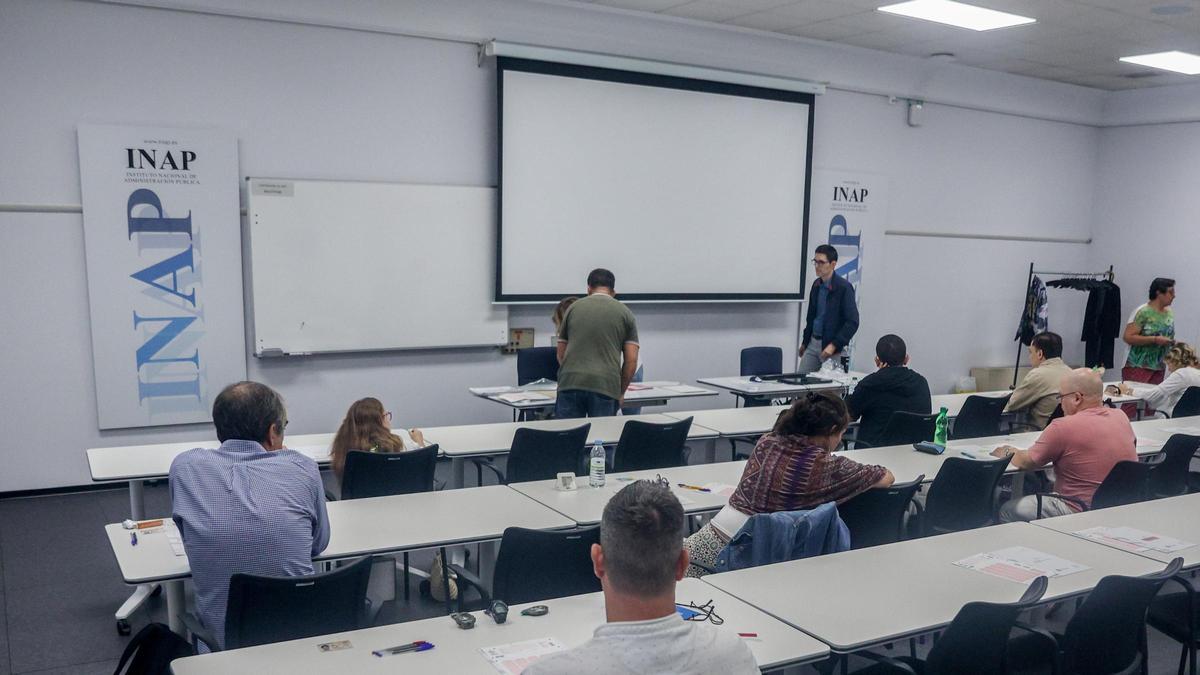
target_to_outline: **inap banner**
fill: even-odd
[[[78,132],[87,271],[96,395],[100,430],[211,421],[211,399],[227,384],[246,378],[243,318],[237,142],[231,135],[217,131],[118,126],[80,125]]]
[[[809,251],[810,260],[819,244],[829,244],[838,250],[836,273],[846,279],[854,286],[860,314],[863,310],[863,290],[864,269],[869,263],[868,251],[878,251],[882,240],[887,216],[888,196],[888,177],[878,174],[848,171],[818,170],[813,173],[811,192]],[[847,351],[853,356],[854,340]],[[800,320],[804,322],[803,311]]]

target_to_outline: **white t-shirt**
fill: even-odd
[[[712,673],[731,675],[758,673],[759,669],[750,650],[733,631],[724,631],[704,622],[684,621],[676,612],[662,618],[645,621],[608,623],[597,628],[592,639],[577,647],[539,660],[524,671],[525,675],[613,675],[643,673],[686,675],[706,675]]]
[[[1169,374],[1160,385],[1147,387],[1143,385],[1132,384],[1135,394],[1142,396],[1149,407],[1162,410],[1173,415],[1173,410],[1189,387],[1200,386],[1200,369],[1189,367],[1184,367]]]

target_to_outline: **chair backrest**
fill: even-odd
[[[619,472],[680,466],[685,465],[684,448],[693,418],[688,417],[676,422],[661,424],[633,420],[626,422],[615,450],[613,471]]]
[[[348,451],[341,484],[341,499],[353,499],[433,491],[434,475],[439,447],[436,443],[423,448],[397,453],[374,453],[359,451]]]
[[[1064,417],[1065,413],[1062,407],[1061,403],[1058,403],[1048,418],[1047,424],[1057,419]]]
[[[1004,409],[1012,395],[1001,397],[997,397],[973,395],[967,397],[959,413],[953,421],[952,430],[952,437],[957,439],[974,438],[1001,435],[1000,423]]]
[[[600,582],[595,576],[590,555],[591,545],[600,541],[600,527],[594,527],[563,531],[551,531],[509,527],[504,531],[496,561],[493,578],[493,597],[504,601],[510,605],[594,592],[601,590]]]
[[[1200,415],[1200,387],[1191,386],[1186,389],[1178,402],[1171,412],[1171,418],[1186,417]]]
[[[912,482],[894,485],[884,488],[871,488],[838,506],[839,515],[850,531],[852,548],[857,549],[897,542],[902,538],[905,514],[924,479],[923,474]]]
[[[1146,500],[1148,496],[1150,475],[1153,465],[1130,460],[1117,462],[1095,491],[1090,509],[1099,509],[1130,504]]]
[[[899,411],[895,411],[890,416],[882,432],[874,444],[877,447],[897,445],[907,445],[923,441],[929,441],[933,439],[937,417],[939,413],[924,414]]]
[[[782,349],[778,347],[759,346],[742,349],[740,353],[740,377],[778,374],[782,373]]]
[[[517,350],[517,381],[518,387],[540,379],[557,380],[559,366],[556,347],[531,347]]]
[[[1067,624],[1060,645],[1064,658],[1065,672],[1097,674],[1125,672],[1146,648],[1146,616],[1148,607],[1167,579],[1175,575],[1182,566],[1183,558],[1175,558],[1163,571],[1141,577],[1132,577],[1113,575],[1102,578]]]
[[[1154,497],[1165,497],[1181,495],[1187,493],[1190,464],[1200,447],[1200,435],[1173,434],[1164,445],[1161,452],[1163,460],[1152,467],[1150,475],[1150,495]]]
[[[945,459],[929,488],[922,523],[922,535],[971,529],[989,524],[995,516],[995,495],[998,484],[1009,462],[1008,457],[991,460],[979,460],[956,457],[950,457]]]
[[[1048,578],[1040,575],[1032,582],[1020,599],[1013,603],[972,602],[964,605],[930,650],[922,672],[928,675],[956,675],[962,673],[971,673],[975,675],[1001,675],[1008,672],[1005,661],[1011,632],[1020,612],[1034,605],[1042,598],[1048,585]]]
[[[573,473],[577,471],[591,425],[587,423],[581,426],[564,430],[541,430],[521,427],[517,429],[507,459],[506,482],[511,483],[549,479],[553,479],[561,472]]]
[[[358,629],[365,615],[366,592],[373,559],[369,556],[330,572],[300,577],[275,577],[237,573],[232,575],[226,613],[224,649],[232,649]]]

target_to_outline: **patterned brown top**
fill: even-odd
[[[810,443],[805,436],[781,435],[771,433],[761,437],[751,455],[738,485],[728,502],[730,506],[747,515],[809,509],[831,501],[842,503],[870,488],[885,476],[886,470],[883,466],[861,464]]]

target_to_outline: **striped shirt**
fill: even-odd
[[[227,440],[217,449],[193,449],[178,456],[172,463],[169,476],[173,518],[179,529],[192,573],[197,614],[204,625],[212,631],[222,648],[230,577],[235,573],[281,576],[313,575],[312,557],[324,550],[331,536],[322,481],[315,460],[291,450],[267,451],[257,441]]]

